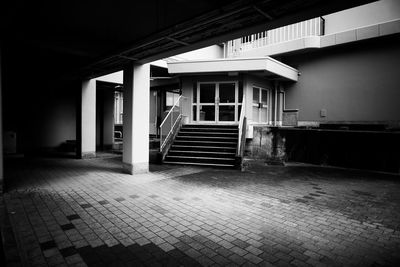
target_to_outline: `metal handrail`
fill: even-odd
[[[166,144],[166,142],[168,139],[173,133],[173,129],[174,129],[177,122],[181,119],[182,115],[181,105],[178,105],[182,99],[183,99],[187,98],[181,95],[179,97],[171,108],[162,122],[159,127],[160,131],[160,151],[161,153],[163,149]],[[170,129],[167,136],[166,136],[164,140],[163,139],[162,127],[169,119],[171,123],[170,128]],[[171,115],[172,113],[178,106],[179,108],[179,114],[175,120],[174,122],[173,120],[173,116]]]
[[[242,156],[243,152],[243,148],[242,144],[243,140],[242,135],[246,133],[246,129],[242,129],[245,127],[246,127],[246,119],[245,115],[246,111],[246,102],[245,95],[243,95],[242,103],[241,108],[241,112],[239,120],[239,127],[238,125],[239,130],[238,137],[237,156]]]

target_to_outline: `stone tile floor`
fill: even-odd
[[[252,163],[246,172],[231,170],[158,165],[151,166],[151,173],[139,175],[127,175],[122,173],[120,157],[86,160],[62,159],[39,159],[8,163],[6,169],[7,185],[6,192],[3,196],[11,228],[15,232],[17,248],[21,258],[20,263],[9,261],[9,265],[42,266],[262,266],[396,266],[400,261],[400,177],[356,171],[298,165],[282,167]]]

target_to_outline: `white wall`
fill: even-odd
[[[185,53],[174,56],[171,58],[175,58],[179,60],[189,60],[210,59],[214,59],[223,58],[223,49],[221,46],[217,45],[212,45],[214,46],[211,46]]]
[[[183,116],[187,116],[189,122],[193,122],[192,106],[193,96],[193,90],[194,82],[196,82],[196,80],[191,77],[184,77],[183,76],[181,86],[182,84],[182,94],[185,98],[186,96],[186,101],[183,102],[182,110]]]
[[[95,80],[107,82],[123,84],[123,71],[120,71],[112,73],[106,75],[95,78]]]
[[[81,111],[81,149],[82,157],[91,156],[95,155],[96,149],[96,83],[95,79],[82,81]]]
[[[324,16],[325,22],[325,34],[330,34],[344,31],[365,26],[371,25],[388,21],[400,18],[400,0],[381,0],[369,4],[353,8],[338,12]]]

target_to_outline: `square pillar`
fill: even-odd
[[[3,119],[2,108],[3,110],[2,95],[2,67],[1,46],[0,48],[0,194],[4,193],[3,192],[4,177],[3,152],[3,130],[2,125]]]
[[[96,79],[91,79],[86,81],[82,82],[81,103],[81,120],[80,145],[79,158],[91,158],[96,156]]]
[[[103,129],[102,128],[103,134],[103,138],[102,142],[105,149],[112,149],[114,141],[114,91],[112,90],[105,90],[103,96]]]
[[[125,67],[123,78],[124,79],[123,86],[124,90],[123,107],[123,167],[125,172],[130,174],[148,172],[149,162],[149,113],[150,69],[150,64],[143,64],[143,65],[131,63]]]

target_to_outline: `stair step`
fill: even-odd
[[[191,124],[193,125],[183,125],[179,131],[170,149],[163,162],[171,164],[193,165],[221,167],[234,167],[236,162],[236,152],[238,141],[238,125],[217,125],[213,124],[207,125]]]
[[[177,150],[171,149],[170,152],[183,153],[209,153],[219,155],[223,154],[223,155],[227,154],[225,155],[233,155],[234,157],[235,153],[233,152],[223,152],[219,151],[217,152],[203,151],[187,150],[188,151],[181,150]]]
[[[236,133],[238,132],[238,128],[203,128],[197,128],[191,127],[193,128],[181,128],[180,131],[185,132],[191,132],[195,131],[199,132],[207,130],[207,131],[212,132],[227,132]]]
[[[182,128],[224,128],[229,129],[227,128],[236,129],[238,128],[238,125],[230,125],[212,124],[186,124],[182,125]]]
[[[220,164],[206,163],[202,163],[184,162],[176,162],[164,161],[164,163],[169,164],[189,165],[203,166],[216,167],[228,167],[230,168],[235,166],[232,164]]]
[[[220,142],[210,141],[202,141],[194,140],[190,141],[186,140],[175,140],[174,143],[175,144],[187,145],[196,146],[207,144],[215,146],[224,147],[236,147],[238,143],[234,142],[226,142],[218,141]]]
[[[184,140],[201,141],[218,141],[222,140],[229,141],[237,141],[237,137],[223,137],[205,136],[180,136],[178,133],[178,137],[177,135],[176,140]]]
[[[165,161],[174,162],[186,162],[201,163],[220,164],[230,164],[234,165],[235,162],[235,158],[225,158],[205,157],[201,157],[181,156],[175,156],[167,155],[165,159]]]
[[[227,152],[229,151],[236,152],[236,147],[227,147],[209,146],[195,146],[179,145],[173,144],[171,148],[172,149],[182,150],[184,151],[189,150],[200,151],[219,152]]]
[[[238,136],[238,132],[237,131],[235,132],[209,132],[211,131],[203,132],[189,131],[187,132],[183,131],[179,131],[178,135],[181,136],[191,136],[195,135],[198,136],[221,136],[236,137]]]
[[[213,160],[234,160],[234,158],[221,158],[209,157],[205,157],[189,156],[172,156],[168,155],[168,157],[176,158],[180,158],[195,159]]]
[[[215,157],[220,158],[229,157],[234,158],[236,154],[237,153],[231,152],[222,152],[220,151],[216,152],[210,151],[203,151],[187,150],[189,151],[177,150],[171,149],[170,151],[169,149],[168,155],[175,156],[185,156],[204,157]]]

